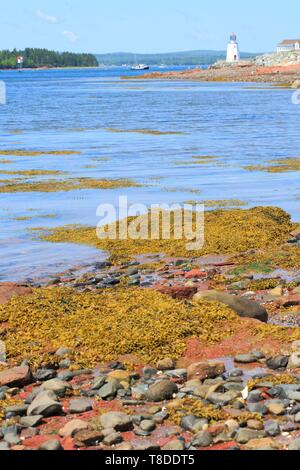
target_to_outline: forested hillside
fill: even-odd
[[[82,53],[82,54],[67,52],[62,53],[45,49],[39,49],[27,48],[23,51],[15,49],[11,51],[7,50],[0,51],[0,68],[4,69],[9,68],[13,69],[18,67],[17,61],[17,57],[21,55],[24,59],[23,66],[25,68],[50,67],[77,67],[98,66],[98,62],[96,58],[93,54]]]

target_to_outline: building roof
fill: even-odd
[[[278,45],[294,45],[292,44],[300,43],[300,39],[288,39],[283,41]]]

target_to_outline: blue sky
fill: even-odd
[[[274,49],[278,41],[284,38],[300,38],[300,25],[299,21],[300,5],[299,0],[291,0],[286,4],[269,0],[253,0],[249,1],[233,0],[67,0],[10,0],[3,2],[0,20],[0,49],[6,48],[43,47],[53,49],[100,53],[107,52],[166,52],[199,49],[225,49],[229,34],[232,30],[238,33],[241,50],[252,52],[270,51]]]

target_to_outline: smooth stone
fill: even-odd
[[[96,390],[95,391],[100,389],[104,386],[106,381],[106,377],[104,376],[103,376],[99,378],[95,380],[95,381],[92,387],[92,390]]]
[[[268,436],[273,437],[275,437],[281,434],[281,430],[279,424],[276,422],[274,421],[270,421],[265,424],[265,430]]]
[[[268,409],[267,408],[264,404],[258,403],[251,403],[247,405],[247,410],[251,413],[257,413],[262,415],[266,415],[268,413]]]
[[[185,449],[185,445],[183,441],[179,439],[175,439],[171,441],[164,446],[162,448],[163,451],[184,451]]]
[[[45,369],[39,369],[35,372],[34,376],[36,380],[40,382],[43,381],[47,381],[53,379],[57,376],[57,372],[55,370]]]
[[[143,431],[151,433],[152,432],[156,429],[156,425],[154,421],[152,420],[143,420],[140,424],[140,429]]]
[[[74,419],[66,424],[64,427],[59,430],[59,435],[62,437],[72,437],[72,438],[80,431],[89,429],[89,424],[85,421],[77,419]]]
[[[99,389],[98,396],[104,400],[112,399],[115,398],[119,389],[122,388],[117,380],[112,380],[112,381],[106,384],[102,387]]]
[[[257,359],[255,355],[251,354],[242,354],[235,356],[234,360],[236,363],[245,364],[249,364],[257,362]]]
[[[207,431],[202,431],[195,435],[195,436],[192,442],[192,445],[196,447],[200,447],[204,448],[208,447],[212,444],[213,440],[212,435]]]
[[[266,361],[266,363],[268,368],[272,370],[283,369],[285,369],[287,366],[289,361],[289,357],[287,356],[276,356],[278,357],[270,358]]]
[[[292,370],[295,369],[299,369],[300,367],[300,352],[294,352],[290,357],[287,368]]]
[[[296,392],[295,390],[294,392],[290,391],[292,392],[287,392],[287,398],[290,400],[300,402],[300,392]]]
[[[262,422],[257,420],[252,419],[248,421],[247,422],[247,428],[258,431],[260,431],[264,430],[264,426]]]
[[[33,377],[29,365],[24,367],[16,367],[9,369],[3,370],[5,371],[0,372],[0,387],[7,386],[11,388],[15,387],[20,388],[33,382]]]
[[[244,374],[243,370],[239,369],[235,369],[233,370],[229,373],[229,377],[231,378],[242,377]]]
[[[265,404],[269,412],[269,413],[273,414],[277,416],[283,415],[285,412],[285,407],[284,403],[276,402],[270,402]]]
[[[289,451],[299,451],[300,449],[300,438],[293,440],[290,444],[288,448]]]
[[[58,396],[62,398],[65,394],[67,390],[73,388],[66,382],[56,378],[50,380],[43,383],[42,388],[44,390],[48,390],[53,392]]]
[[[250,392],[247,399],[248,403],[258,403],[264,400],[263,399],[263,398],[260,391],[258,390],[254,390]]]
[[[133,428],[132,417],[122,412],[108,412],[110,413],[103,414],[100,419],[100,422],[103,428],[106,429],[104,428],[114,429],[115,431],[124,432],[131,430]]]
[[[244,428],[239,429],[236,435],[236,441],[240,444],[246,444],[250,441],[255,439],[259,439],[264,438],[266,434],[265,433],[264,431],[258,431],[251,429],[246,428]]]
[[[37,415],[35,416],[27,416],[23,417],[20,419],[20,423],[23,427],[28,428],[33,428],[37,426],[42,423],[43,419],[43,416],[41,415]]]
[[[146,399],[150,402],[161,402],[172,398],[174,394],[178,393],[178,388],[176,384],[168,380],[162,380],[164,381],[157,382],[149,387],[149,388],[146,393]]]
[[[104,437],[103,444],[107,446],[111,446],[116,445],[123,442],[123,438],[121,434],[117,432],[113,432],[107,436]]]
[[[39,451],[60,451],[64,450],[59,440],[50,440],[46,442],[39,447]]]
[[[74,399],[70,401],[69,408],[69,412],[72,414],[79,414],[87,412],[92,410],[93,408],[93,402],[90,400],[86,398],[81,398],[79,399]]]
[[[43,415],[41,416],[47,417],[60,415],[62,411],[62,404],[57,401],[57,397],[53,392],[49,391],[45,391],[38,394],[29,407],[27,411],[27,415],[30,416]]]

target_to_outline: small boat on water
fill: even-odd
[[[133,66],[132,65],[131,70],[138,71],[149,70],[150,67],[148,65],[144,64],[138,64]]]

